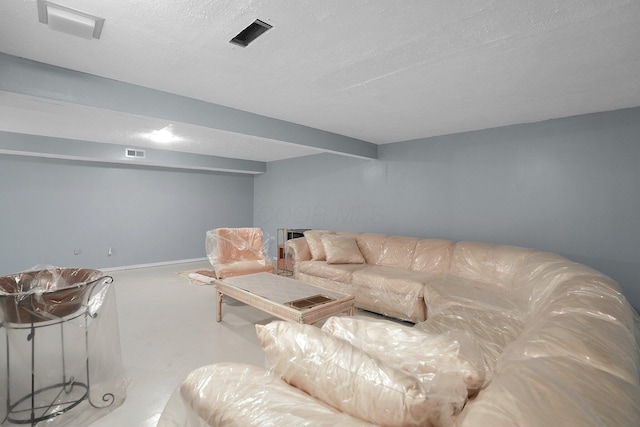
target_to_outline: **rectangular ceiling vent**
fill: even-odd
[[[232,39],[229,42],[238,45],[242,47],[246,47],[258,37],[267,31],[272,28],[272,25],[266,23],[258,19],[256,19],[253,23],[248,26]]]
[[[132,158],[143,159],[147,156],[144,150],[135,149],[129,148],[127,148],[125,154],[126,158]]]

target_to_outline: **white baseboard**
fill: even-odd
[[[207,256],[202,258],[188,259],[153,263],[133,265],[113,267],[102,268],[97,269],[103,272],[119,271],[135,269],[162,266],[187,263],[203,261],[208,261]]]

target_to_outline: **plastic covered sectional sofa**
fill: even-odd
[[[412,322],[416,325],[382,319],[329,319],[322,328],[276,322],[256,329],[269,363],[270,370],[233,363],[208,366],[192,372],[176,392],[161,419],[161,426],[274,425],[531,426],[569,425],[592,426],[640,426],[640,319],[612,278],[556,254],[522,248],[474,242],[459,242],[365,233],[308,232],[304,237],[287,242],[297,278],[332,290],[355,294],[358,307]]]

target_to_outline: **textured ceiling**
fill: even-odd
[[[88,40],[53,31],[37,20],[36,0],[1,0],[0,5],[0,52],[259,114],[379,144],[630,107],[640,106],[640,2],[636,0],[474,0],[398,1],[170,0],[137,1],[59,0],[61,4],[106,18],[100,40]],[[139,135],[168,125],[157,119],[56,102],[44,102],[23,95],[0,93],[0,130],[114,143],[145,144]],[[185,141],[166,148],[237,158],[267,161],[310,154],[319,150],[253,137],[173,122],[174,129]],[[256,18],[274,27],[246,49],[227,42]]]

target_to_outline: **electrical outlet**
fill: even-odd
[[[81,249],[74,249],[74,255],[78,255],[81,254]]]

